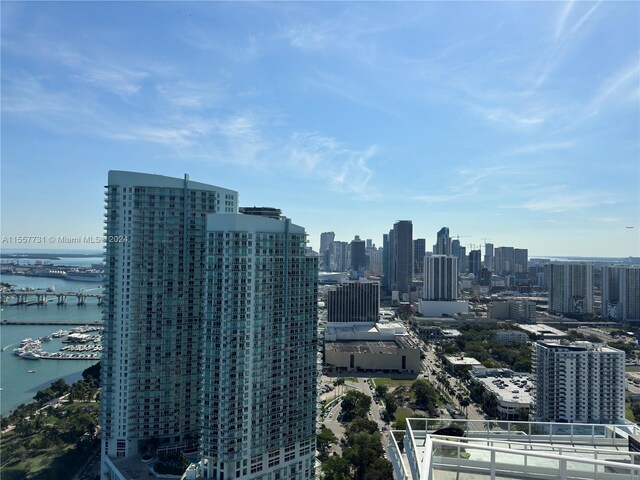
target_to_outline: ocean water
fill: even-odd
[[[29,402],[38,390],[46,387],[50,382],[63,377],[69,383],[79,378],[83,370],[96,363],[96,361],[68,360],[27,360],[13,355],[13,351],[24,338],[36,338],[48,335],[59,329],[69,330],[69,326],[57,325],[56,322],[93,322],[101,320],[102,308],[97,305],[97,299],[89,298],[85,306],[77,306],[75,298],[69,297],[67,306],[57,306],[55,297],[45,306],[15,306],[3,305],[0,314],[0,320],[29,321],[46,321],[54,324],[45,326],[19,325],[0,325],[0,388],[0,414],[5,415],[18,405]],[[52,286],[58,291],[80,291],[102,293],[101,283],[70,281],[52,278],[2,275],[0,281],[14,285],[18,288],[46,289]],[[50,342],[43,342],[43,349],[49,351],[58,351],[62,344],[61,339],[54,339]],[[67,259],[69,264],[82,265],[75,259]],[[30,369],[36,372],[29,373]]]

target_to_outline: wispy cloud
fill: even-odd
[[[291,137],[288,149],[290,165],[298,171],[308,176],[315,176],[326,179],[335,190],[355,193],[364,198],[371,198],[377,195],[376,189],[371,186],[372,171],[367,162],[377,153],[377,147],[373,146],[360,150],[347,147],[333,137],[326,136],[313,132],[296,132]]]
[[[587,106],[585,113],[585,117],[590,117],[598,114],[604,108],[610,104],[620,102],[637,107],[639,101],[637,94],[639,90],[640,78],[640,65],[636,59],[631,64],[617,72],[603,81],[598,90]]]
[[[553,142],[545,142],[526,144],[507,149],[502,152],[497,156],[501,157],[506,157],[540,153],[540,152],[544,152],[570,149],[576,145],[575,140],[567,140],[569,141]]]
[[[515,182],[517,177],[519,177],[530,174],[531,170],[529,167],[521,165],[497,165],[479,168],[474,168],[468,167],[462,168],[457,171],[457,178],[453,179],[453,184],[445,189],[447,191],[413,195],[409,197],[412,200],[430,203],[441,203],[453,201],[460,199],[473,197],[486,194],[490,195],[494,198],[500,194],[495,190],[494,185],[505,177],[511,177],[511,183]],[[425,188],[432,190],[438,189],[435,185],[429,185]]]
[[[556,23],[555,34],[550,48],[550,52],[546,57],[539,69],[539,73],[535,84],[535,88],[540,87],[547,79],[551,73],[561,62],[573,39],[583,27],[588,20],[601,5],[603,1],[595,2],[567,31],[566,26],[571,14],[574,10],[575,1],[571,1],[562,7]],[[585,2],[582,4],[589,4]]]
[[[518,206],[527,210],[550,213],[559,213],[571,211],[577,211],[585,209],[616,204],[621,200],[617,195],[598,191],[587,190],[579,191],[564,185],[556,185],[540,189],[528,200]]]

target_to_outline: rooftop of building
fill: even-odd
[[[519,324],[517,327],[527,332],[537,335],[552,337],[563,337],[567,336],[566,333],[558,329],[548,325],[538,324]]]
[[[472,371],[472,375],[476,378],[476,380],[484,385],[486,389],[495,394],[501,401],[513,403],[530,404],[532,401],[533,380],[531,376],[525,373],[516,373],[506,369],[485,369],[483,375],[481,371]]]
[[[640,475],[640,453],[630,450],[630,445],[640,433],[640,428],[635,424],[609,425],[525,422],[431,419],[407,419],[405,431],[391,431],[388,437],[389,445],[388,451],[397,477],[409,480],[425,480],[434,478],[453,479],[535,478],[539,480],[573,479],[636,478]],[[399,443],[403,443],[405,448],[399,449]]]
[[[465,365],[469,366],[480,365],[482,364],[476,359],[472,357],[468,357],[461,355],[454,355],[450,356],[445,356],[446,361],[453,365]]]
[[[396,354],[400,349],[413,348],[417,348],[407,339],[401,337],[393,341],[347,341],[325,342],[325,350],[332,351],[338,353],[363,353],[386,354]]]
[[[559,340],[552,341],[550,340],[539,340],[537,343],[548,348],[555,349],[565,349],[575,351],[596,351],[606,353],[620,353],[624,351],[609,346],[605,344],[595,343],[587,341],[579,341],[571,342]]]

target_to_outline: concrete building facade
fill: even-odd
[[[611,318],[622,321],[640,321],[640,266],[603,266],[602,287],[602,315]]]
[[[550,313],[579,315],[590,314],[593,312],[593,266],[589,264],[562,262],[553,262],[548,265],[549,271],[549,278],[547,279],[549,290],[549,309]]]
[[[534,346],[533,371],[535,380],[534,418],[539,421],[556,421],[572,423],[625,423],[625,355],[623,351],[602,345],[583,342],[564,343],[548,341],[537,341]]]

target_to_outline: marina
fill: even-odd
[[[64,330],[58,330],[50,335],[36,339],[28,338],[22,340],[19,347],[13,349],[13,354],[25,360],[100,360],[102,349],[102,337],[103,327],[91,326],[83,326],[81,327],[76,327],[68,331]],[[43,342],[48,342],[55,338],[60,338],[67,337],[61,342],[72,344],[60,348],[59,351],[53,352],[44,350],[42,346]],[[93,332],[93,336],[88,334]]]

